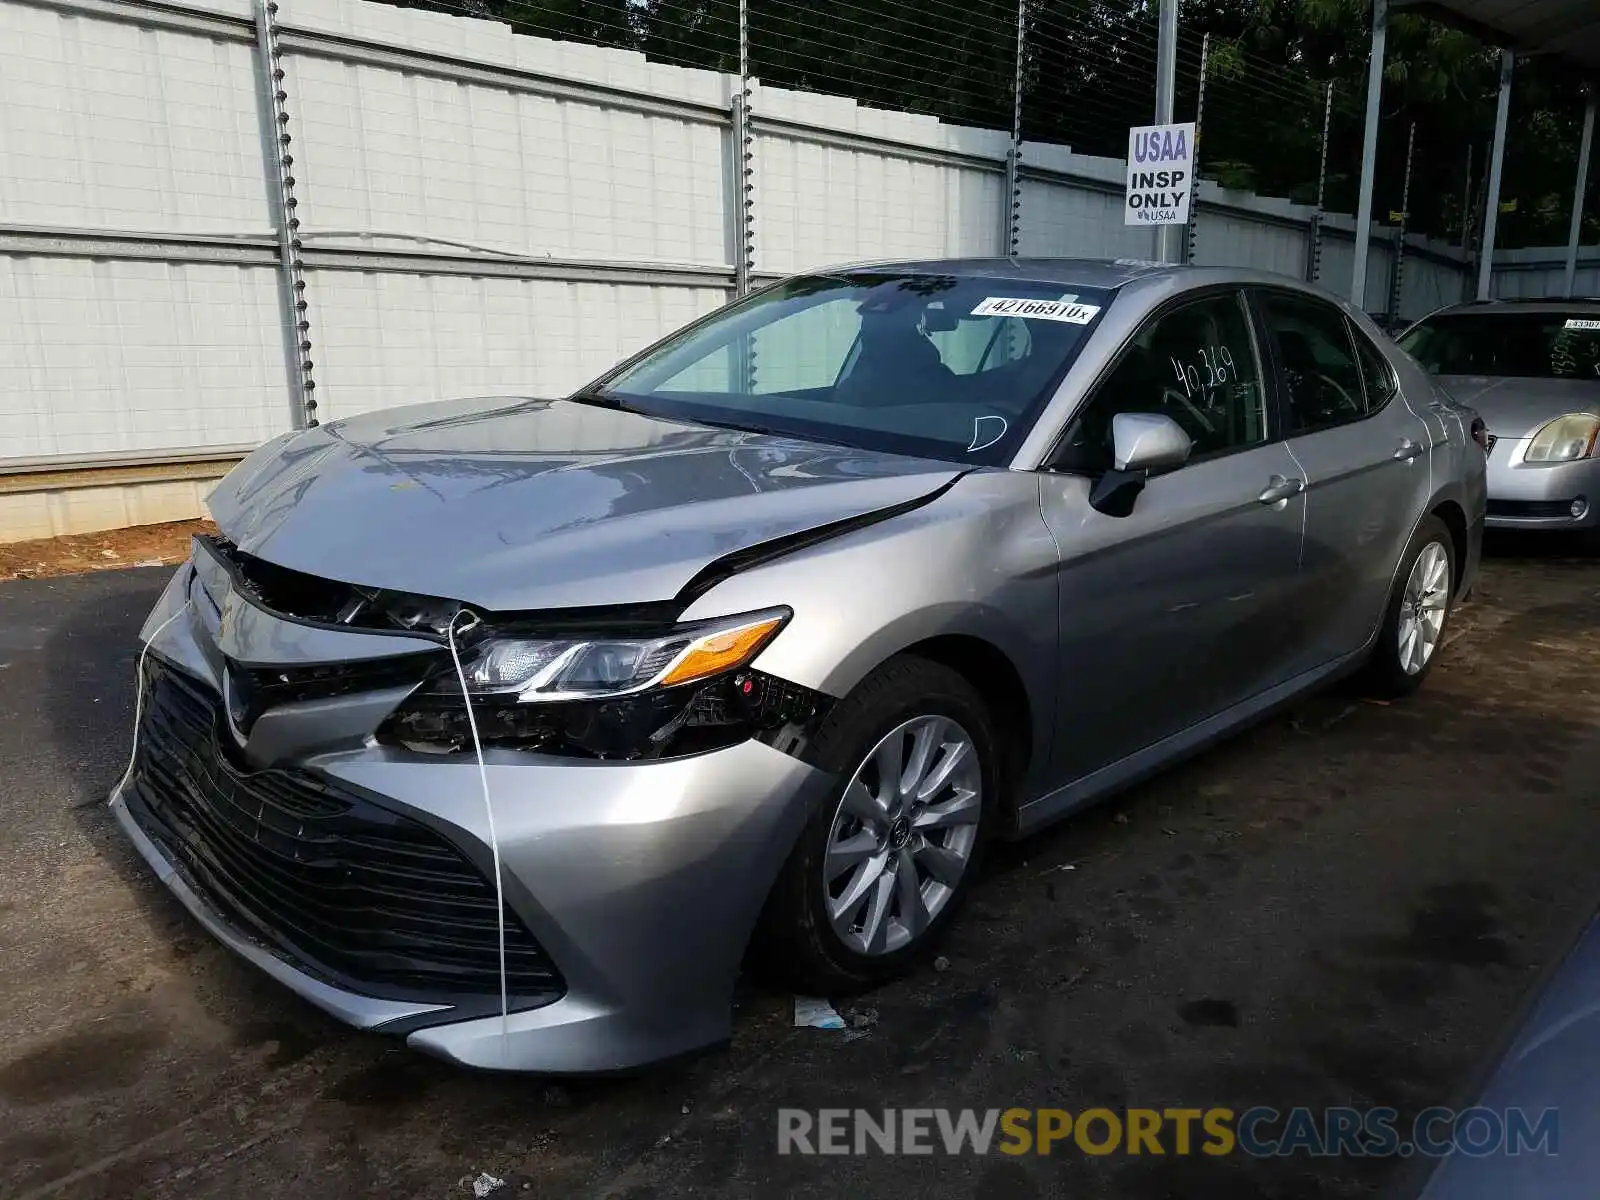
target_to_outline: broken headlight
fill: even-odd
[[[474,694],[513,695],[521,703],[543,703],[617,696],[687,684],[746,665],[771,639],[790,616],[788,609],[771,611],[677,628],[660,635],[634,638],[491,638],[484,642],[463,669],[468,690]]]
[[[822,699],[808,690],[750,669],[747,665],[787,622],[789,610],[771,610],[635,636],[593,635],[514,637],[490,633],[464,652],[461,671],[483,745],[607,759],[651,758],[700,752],[811,717]],[[447,753],[471,749],[471,733],[460,684],[452,664],[448,665],[402,704],[380,730],[379,739],[423,751]]]

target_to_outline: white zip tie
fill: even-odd
[[[508,991],[506,961],[504,908],[501,861],[484,754],[460,657],[454,638],[457,617],[468,610],[462,609],[452,618],[447,628],[447,641],[461,689],[478,766],[494,865],[500,982],[502,1063],[508,1063]]]
[[[168,627],[187,612],[191,605],[191,599],[186,595],[183,604],[156,629],[142,647],[136,663],[135,676],[135,709],[133,727],[133,741],[127,766],[123,775],[112,791],[108,803],[121,793],[131,778],[136,762],[140,724],[142,717],[144,691],[143,670],[151,646]]]

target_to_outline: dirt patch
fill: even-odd
[[[128,567],[178,564],[187,556],[190,538],[197,533],[216,533],[216,527],[207,520],[188,520],[83,534],[0,544],[0,581],[65,575]]]

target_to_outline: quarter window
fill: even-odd
[[[1350,330],[1360,363],[1366,391],[1366,413],[1371,414],[1384,407],[1397,391],[1397,385],[1393,371],[1383,354],[1359,329],[1352,326]]]
[[[1270,293],[1263,296],[1262,309],[1284,384],[1289,434],[1303,433],[1360,419],[1367,415],[1362,375],[1343,313],[1312,298]]]
[[[1247,316],[1238,292],[1201,299],[1160,315],[1135,336],[1115,367],[1068,428],[1058,466],[1068,470],[1097,473],[1112,467],[1111,419],[1119,413],[1154,413],[1168,416],[1187,432],[1193,444],[1191,459],[1263,444],[1268,440],[1265,405]]]

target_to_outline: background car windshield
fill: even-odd
[[[1445,314],[1425,320],[1402,337],[1400,344],[1431,373],[1443,375],[1477,375],[1494,377],[1600,379],[1600,313],[1543,312],[1539,313],[1475,313]]]
[[[795,279],[730,308],[668,342],[639,362],[603,382],[598,393],[640,411],[830,441],[866,448],[980,464],[999,464],[1008,456],[1078,352],[1110,296],[1108,291],[1051,283],[946,275],[854,273]]]

